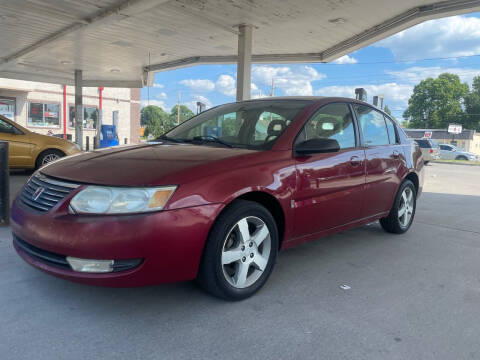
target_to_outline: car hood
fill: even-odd
[[[211,174],[220,168],[220,163],[228,162],[230,167],[232,159],[257,152],[252,150],[207,146],[201,146],[186,144],[148,144],[101,149],[64,158],[42,168],[41,172],[45,175],[65,180],[82,183],[118,186],[149,186],[156,185],[177,184],[187,181],[192,177],[198,177]]]

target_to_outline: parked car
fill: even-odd
[[[9,168],[16,168],[32,169],[40,167],[67,155],[71,155],[80,152],[79,146],[69,141],[50,136],[42,135],[32,132],[16,123],[1,115],[0,116],[0,140],[8,141],[9,145]]]
[[[478,156],[477,154],[469,152],[464,151],[450,144],[441,144],[439,145],[440,149],[440,157],[441,159],[450,160],[464,160],[477,161],[479,157]]]
[[[426,164],[433,160],[438,160],[440,157],[440,149],[436,141],[431,139],[414,139],[415,141],[419,146],[421,150],[423,157],[425,165]]]
[[[228,104],[208,110],[183,123],[152,143],[114,149],[98,150],[49,164],[35,173],[14,202],[11,214],[14,245],[19,255],[28,263],[50,274],[82,283],[109,286],[135,286],[195,279],[212,294],[225,299],[238,300],[252,295],[264,285],[273,269],[278,251],[330,234],[359,226],[377,220],[387,232],[401,234],[408,230],[414,218],[417,198],[422,190],[424,166],[420,150],[390,117],[369,104],[346,98],[273,98]]]

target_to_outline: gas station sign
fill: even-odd
[[[448,127],[448,133],[454,134],[458,134],[462,133],[462,125],[458,124],[450,124]]]

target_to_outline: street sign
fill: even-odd
[[[462,133],[462,125],[456,124],[450,124],[448,127],[448,133],[454,134],[458,134]]]
[[[424,135],[424,139],[425,138],[431,139],[432,137],[432,132],[430,131],[425,131]]]

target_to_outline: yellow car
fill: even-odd
[[[9,168],[20,168],[29,169],[38,168],[48,163],[56,160],[64,156],[75,154],[80,152],[79,146],[69,141],[52,136],[41,135],[28,130],[14,122],[1,115],[0,116],[0,141],[7,141],[9,144]]]

